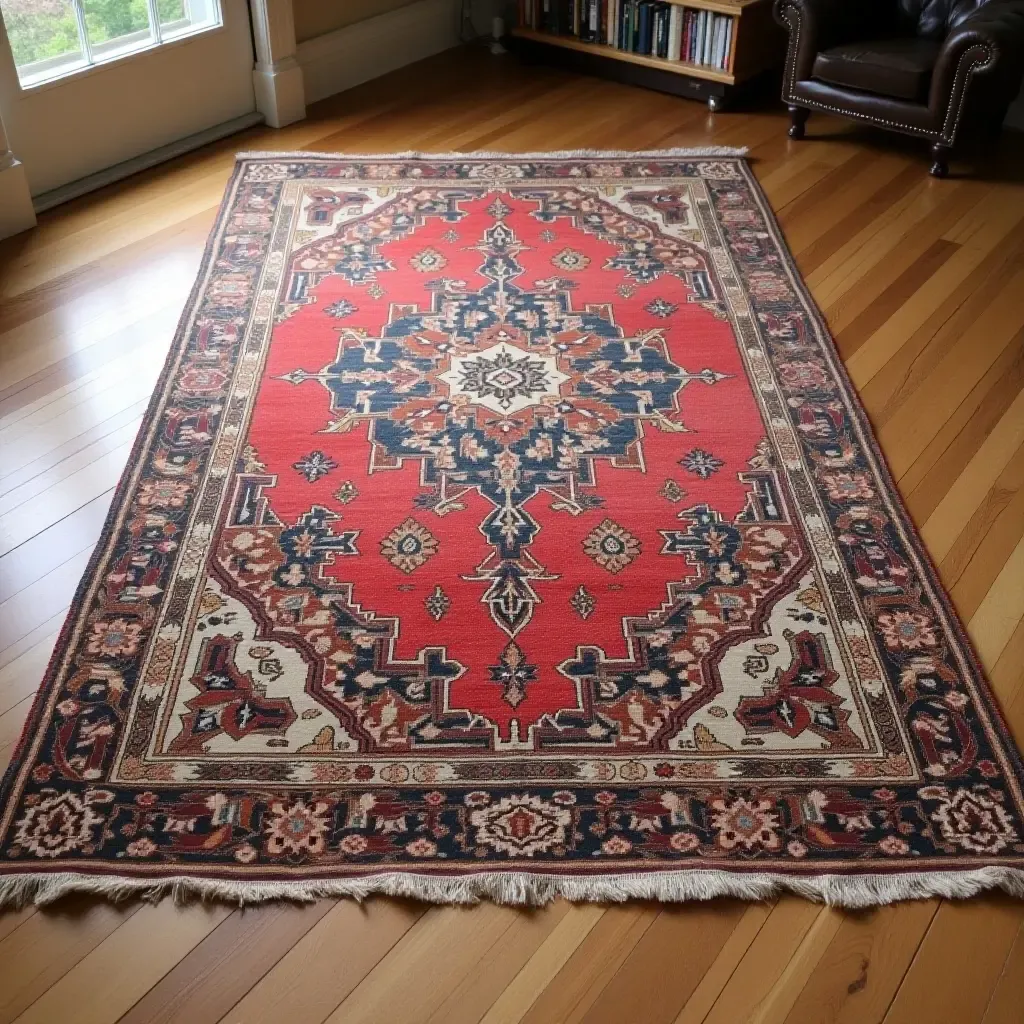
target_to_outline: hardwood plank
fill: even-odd
[[[119,1019],[120,1024],[215,1024],[305,935],[333,908],[335,902],[323,900],[308,904],[269,904],[235,910]]]
[[[675,1019],[674,1024],[700,1024],[706,1019],[743,958],[773,911],[775,904],[759,903],[748,907],[711,965]]]
[[[982,896],[968,901],[944,903],[936,915],[912,964],[884,1019],[885,1024],[972,1024],[981,1020],[1006,959],[1024,918],[1024,905],[998,896]],[[965,951],[969,951],[969,961],[965,962]]]
[[[120,412],[84,430],[66,443],[52,449],[0,480],[0,515],[27,502],[100,456],[133,441],[139,430],[142,418],[149,401],[148,397],[128,406]]]
[[[20,593],[69,560],[91,550],[99,538],[113,494],[112,488],[0,558],[0,604]]]
[[[1024,532],[1024,449],[1022,449],[997,479],[943,563],[943,572],[956,580],[949,589],[960,616],[969,619],[976,611]]]
[[[784,1024],[793,1008],[803,988],[817,970],[825,950],[840,929],[845,915],[840,909],[826,908],[817,915],[777,981],[757,1007],[756,1018],[759,1024]]]
[[[944,338],[952,344],[1004,286],[1017,270],[1021,245],[1013,242],[1018,220],[993,215],[993,220],[981,244],[962,246],[903,306],[847,357],[848,370],[860,389],[865,392],[869,383],[881,394],[867,391],[875,405],[884,405],[912,374],[920,375],[929,362],[919,363],[921,355],[928,347],[942,353]]]
[[[754,1019],[773,987],[783,975],[790,960],[817,919],[824,911],[821,906],[790,896],[784,896],[779,900],[705,1018],[706,1024],[733,1024]]]
[[[538,992],[548,985],[597,924],[604,913],[604,907],[592,904],[584,904],[571,908],[570,913],[564,915],[555,928],[481,1020],[481,1024],[516,1024],[532,1006]],[[332,1018],[332,1024],[341,1024],[346,1018],[339,1016]]]
[[[0,649],[7,648],[26,636],[68,606],[88,562],[90,551],[86,550],[69,559],[34,583],[0,605]]]
[[[328,1021],[349,1024],[387,1020],[402,1022],[426,1019],[436,1011],[453,988],[461,984],[493,945],[502,942],[517,912],[491,903],[471,909],[456,907],[432,908],[401,939],[330,1015]]]
[[[1024,268],[981,314],[953,348],[921,382],[921,386],[901,396],[891,416],[876,428],[894,473],[900,474],[920,455],[946,418],[950,416],[1005,349],[1016,342],[1017,333],[1024,324],[1024,304],[1019,303],[1019,289],[1024,288]],[[862,395],[869,413],[875,415],[875,406],[869,394]]]
[[[1024,619],[1022,619],[1004,648],[994,666],[989,669],[988,675],[991,686],[1000,707],[1006,715],[1010,727],[1014,729],[1019,748],[1024,745],[1020,742],[1024,735]]]
[[[979,657],[986,666],[994,665],[1024,615],[1024,538],[1016,546],[974,615],[969,621],[968,628]]]
[[[982,1024],[1018,1024],[1024,1017],[1024,925],[1022,925],[1013,944],[982,1020]]]
[[[565,901],[559,901],[536,911],[516,911],[510,926],[498,942],[494,943],[458,985],[453,986],[428,1019],[428,1024],[474,1024],[488,1016],[500,999],[507,1005],[518,989],[533,986],[534,995],[541,986],[536,967],[540,961],[548,974],[561,968],[561,952],[570,945],[559,931],[568,915],[577,916],[577,909]],[[573,933],[587,927],[587,923],[576,921],[571,926]],[[587,936],[595,929],[590,926]],[[605,917],[603,912],[597,924]]]
[[[133,442],[127,442],[96,457],[91,463],[71,473],[25,503],[0,516],[0,556],[7,553],[94,500],[117,485],[128,459]]]
[[[787,1024],[874,1024],[883,1018],[939,906],[938,900],[908,902],[861,913],[844,914],[839,928],[804,984],[785,1019]]]
[[[32,696],[25,698],[7,711],[0,715],[0,773],[4,772],[7,768],[23,729],[25,721],[31,708]]]
[[[0,1024],[7,1024],[15,1019],[138,911],[140,904],[120,905],[74,897],[34,915],[0,944]]]
[[[9,646],[0,649],[0,668],[5,667],[35,646],[47,636],[52,634],[61,627],[65,619],[69,605],[65,606],[34,629]]]
[[[664,909],[604,988],[584,1018],[585,1024],[610,1024],[629,1019],[637,1019],[649,1022],[672,1022],[689,998],[748,908],[738,901],[720,899],[704,904],[687,904]]]
[[[21,655],[0,669],[0,714],[4,713],[35,693],[47,666],[59,633],[55,630],[45,636]]]
[[[844,357],[855,351],[892,316],[906,305],[908,298],[935,276],[960,248],[957,244],[941,237],[934,241],[867,306],[835,335],[838,348]]]
[[[1024,391],[1021,391],[1006,413],[978,448],[970,462],[921,528],[921,535],[933,557],[940,561],[948,554],[977,511],[980,502],[995,485],[1010,461],[1024,445]]]
[[[230,910],[223,905],[211,906],[195,903],[183,907],[170,900],[159,904],[141,907],[25,1009],[16,1019],[19,1024],[53,1024],[57,1021],[73,1021],[77,1024],[112,1024],[229,915]]]
[[[335,906],[234,1006],[220,1019],[230,1024],[321,1024],[423,915],[425,907],[410,903],[375,898],[361,905],[351,901],[343,901]]]
[[[1016,349],[1011,345],[996,361],[943,425],[922,453],[899,479],[900,490],[915,521],[925,521],[973,456],[976,450],[1003,416],[1024,386],[1024,347]]]
[[[636,904],[609,908],[549,984],[541,991],[522,1019],[525,1024],[578,1024],[597,999],[610,978],[615,974],[659,914],[661,909],[656,905]]]

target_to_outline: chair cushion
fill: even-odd
[[[813,66],[812,74],[814,78],[827,83],[912,101],[926,102],[933,68],[941,48],[941,42],[915,37],[900,37],[840,45],[818,53]]]

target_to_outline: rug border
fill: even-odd
[[[104,558],[104,552],[117,521],[118,509],[130,489],[135,464],[145,450],[147,436],[161,409],[156,397],[165,390],[173,369],[173,356],[187,339],[187,328],[203,289],[203,284],[210,269],[217,241],[225,218],[230,209],[236,185],[244,172],[243,164],[237,160],[228,178],[196,272],[196,276],[177,322],[162,368],[156,380],[125,465],[115,489],[99,536],[76,588],[66,616],[18,739],[13,749],[10,761],[0,780],[0,811],[4,807],[9,788],[14,785],[24,748],[31,740],[36,724],[78,621],[86,593]],[[0,885],[5,876],[0,875]],[[5,905],[0,897],[0,907]]]
[[[891,872],[793,874],[693,867],[585,876],[516,870],[430,875],[419,872],[375,871],[365,876],[295,881],[234,880],[171,874],[146,878],[102,872],[12,872],[0,874],[0,909],[49,904],[69,893],[91,893],[114,901],[135,897],[156,901],[163,897],[213,899],[245,905],[273,900],[311,901],[321,898],[348,897],[361,900],[374,895],[406,897],[440,904],[474,904],[485,898],[504,905],[542,905],[560,897],[575,902],[619,902],[636,899],[676,902],[727,897],[764,901],[786,892],[832,906],[863,908],[909,899],[966,898],[995,887],[1024,900],[1024,869],[993,865],[962,870],[901,871],[895,864]],[[712,146],[641,150],[578,150],[363,153],[299,151],[238,151],[191,287],[152,393],[154,397],[165,389],[174,367],[173,355],[183,341],[212,263],[217,242],[247,160],[280,159],[371,160],[505,160],[722,158],[735,159],[787,264],[786,273],[817,328],[817,340],[855,413],[858,427],[915,556],[940,607],[945,626],[962,646],[964,659],[983,689],[981,701],[1017,778],[1024,776],[1024,761],[976,651],[908,511],[825,317],[801,274],[778,219],[750,166],[747,147]],[[98,568],[158,410],[158,402],[149,402],[96,544],[84,570],[8,766],[0,780],[0,807],[14,784],[26,744],[30,744],[58,668],[80,616],[83,599]]]
[[[1002,741],[1002,750],[1015,772],[1010,781],[1024,780],[1024,754],[1019,750],[987,672],[942,580],[937,567],[910,513],[883,451],[859,393],[851,377],[823,313],[811,294],[809,287],[799,270],[795,256],[790,248],[774,210],[767,201],[767,195],[753,173],[747,159],[741,161],[746,177],[776,244],[787,259],[787,274],[817,327],[820,347],[828,354],[831,368],[836,375],[856,416],[858,427],[873,460],[880,482],[886,485],[886,494],[901,520],[900,524],[941,611],[944,626],[960,644],[965,661],[984,691],[982,704],[992,720],[989,724]]]

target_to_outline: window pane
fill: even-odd
[[[162,37],[166,39],[204,27],[209,27],[220,23],[218,5],[212,0],[156,0],[160,19]]]
[[[160,19],[161,27],[174,26],[189,19],[188,5],[186,0],[158,0],[157,5]]]
[[[71,0],[0,0],[0,6],[21,84],[30,84],[60,75],[85,62],[79,43],[77,23]]]
[[[102,60],[121,52],[150,44],[152,40],[149,27],[148,0],[82,0],[89,41],[95,59]]]
[[[85,68],[92,64],[111,60],[153,45],[158,38],[150,23],[150,0],[62,0],[0,0],[0,11],[11,45],[20,83],[24,87],[34,86]],[[153,0],[162,40],[169,41],[219,26],[221,22],[220,0]],[[88,44],[83,44],[83,32]]]

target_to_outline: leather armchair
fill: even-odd
[[[932,142],[932,174],[942,178],[948,171],[948,161],[958,137],[970,126],[997,132],[1024,76],[1024,0],[775,0],[775,19],[790,32],[782,95],[791,115],[790,137],[803,138],[806,119],[813,110],[832,112],[886,128],[926,138]]]

